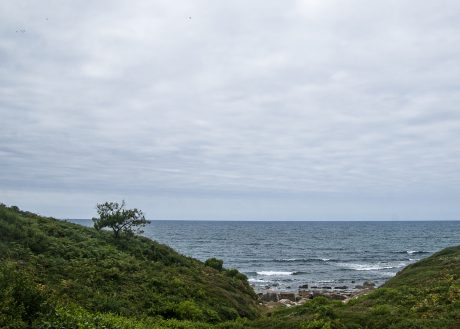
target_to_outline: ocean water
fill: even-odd
[[[222,259],[226,268],[235,268],[248,276],[249,281],[258,292],[266,289],[283,290],[297,290],[299,286],[307,284],[311,287],[333,287],[346,286],[348,290],[353,290],[355,286],[369,280],[380,286],[404,267],[446,247],[460,244],[460,221],[380,222],[253,222],[215,221],[154,221],[144,229],[144,235],[168,245],[186,255],[202,260],[214,257]],[[92,225],[89,221],[73,220],[84,225]]]

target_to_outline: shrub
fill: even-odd
[[[223,260],[222,260],[215,258],[210,258],[205,261],[205,265],[213,268],[220,271],[223,269]]]
[[[203,318],[203,311],[196,305],[194,301],[190,300],[185,300],[187,301],[180,302],[177,306],[175,311],[179,318],[179,319],[188,320],[202,320]]]
[[[14,263],[4,261],[0,263],[0,328],[28,328],[32,326],[33,321],[43,314],[48,312],[50,308],[47,295],[44,287],[35,283],[24,271],[20,271]]]

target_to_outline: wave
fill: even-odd
[[[304,261],[304,259],[288,258],[290,259],[273,259],[272,262],[291,262]]]
[[[427,254],[430,252],[424,251],[419,251],[409,250],[405,252],[410,255],[421,254]]]
[[[351,270],[360,271],[376,271],[392,269],[400,268],[406,266],[406,264],[404,263],[392,264],[367,264],[345,263],[339,263],[337,265],[343,268]]]
[[[322,262],[336,261],[329,258],[289,258],[285,259],[273,259],[272,262],[283,263],[298,262],[303,263]]]
[[[293,275],[297,272],[278,271],[261,271],[256,273],[259,275],[268,276],[284,276]]]
[[[258,273],[256,272],[244,272],[245,275],[250,276],[257,276]]]
[[[268,283],[269,281],[261,279],[251,278],[250,279],[249,277],[248,282],[255,283]]]
[[[396,273],[394,272],[379,272],[379,276],[380,275],[386,278],[387,278],[395,276]]]
[[[404,251],[397,251],[392,253],[401,254],[415,255],[418,254],[428,254],[431,252],[427,251],[423,251],[411,250],[408,250]]]

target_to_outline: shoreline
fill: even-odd
[[[316,297],[325,297],[334,300],[338,300],[345,303],[356,297],[368,293],[376,288],[376,284],[370,281],[366,281],[361,285],[356,285],[353,289],[345,286],[337,287],[332,287],[328,286],[324,287],[308,287],[308,285],[304,285],[296,291],[292,291],[272,289],[266,289],[256,292],[259,298],[260,305],[263,305],[269,308],[280,306],[290,307],[304,304],[306,302]]]

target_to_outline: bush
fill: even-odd
[[[220,271],[223,269],[223,260],[222,260],[215,258],[210,258],[205,261],[205,265]]]
[[[51,309],[49,305],[48,298],[45,287],[38,285],[23,271],[18,270],[16,264],[4,261],[0,263],[0,328],[30,328],[35,319],[46,313]]]
[[[193,320],[198,321],[203,319],[203,311],[196,305],[194,301],[190,300],[185,300],[187,301],[180,302],[176,308],[176,315],[177,313],[179,319],[188,320]]]
[[[246,281],[248,279],[247,276],[241,273],[236,269],[230,269],[226,270],[226,275],[238,279],[236,280]]]

